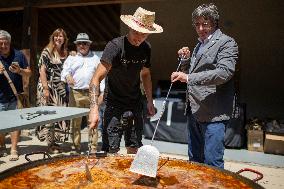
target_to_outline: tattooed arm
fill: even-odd
[[[91,128],[96,128],[98,124],[99,120],[99,105],[100,87],[100,83],[106,76],[108,72],[111,68],[111,65],[107,63],[103,62],[101,62],[98,66],[94,74],[90,83],[89,91],[90,103],[90,107],[89,120],[88,120],[90,129]]]
[[[92,83],[90,83],[89,91],[90,105],[91,110],[93,108],[97,108],[94,106],[98,106],[99,105],[98,100],[100,93],[99,86]]]

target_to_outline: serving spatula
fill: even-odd
[[[139,148],[136,155],[135,156],[130,168],[130,171],[136,173],[144,175],[151,177],[156,177],[158,167],[159,155],[160,154],[157,148],[152,145],[156,132],[162,116],[165,110],[165,105],[172,87],[173,83],[171,83],[170,87],[167,93],[167,95],[164,101],[163,102],[162,110],[161,112],[158,120],[151,140],[150,145],[145,145]],[[182,61],[180,58],[178,66],[176,71],[178,71]]]

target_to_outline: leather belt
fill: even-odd
[[[72,89],[79,92],[89,92],[89,89]]]

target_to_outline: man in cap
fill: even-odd
[[[8,32],[4,30],[0,30],[0,62],[1,60],[0,67],[0,112],[3,111],[12,110],[17,108],[17,99],[12,90],[11,85],[6,77],[5,78],[4,72],[7,72],[12,82],[15,87],[18,94],[23,93],[23,87],[26,83],[23,83],[23,77],[27,77],[28,79],[31,74],[31,71],[28,64],[26,59],[23,53],[15,49],[11,48],[11,36]],[[10,152],[10,156],[9,160],[14,161],[18,160],[17,143],[19,139],[20,131],[18,130],[11,133],[11,143],[12,143]],[[2,133],[0,133],[0,157],[7,155],[5,143],[5,135]]]
[[[148,102],[147,106],[149,115],[153,116],[155,112],[152,97],[152,85],[150,71],[150,66],[151,48],[149,43],[145,41],[150,33],[159,33],[163,32],[162,27],[154,23],[155,19],[155,12],[151,12],[139,7],[133,15],[123,15],[119,18],[130,28],[128,34],[114,39],[107,44],[105,48],[99,65],[90,83],[90,97],[91,107],[89,115],[89,127],[93,128],[97,127],[99,118],[98,101],[100,93],[99,90],[101,80],[106,77],[106,84],[105,99],[106,105],[103,122],[102,142],[103,142],[102,150],[112,153],[117,153],[120,149],[120,143],[122,135],[124,132],[125,145],[127,149],[127,153],[136,153],[138,148],[142,145],[142,132],[143,128],[142,109],[142,96],[140,88],[140,78],[141,78]]]
[[[79,33],[74,43],[76,44],[77,52],[76,56],[69,55],[64,64],[63,69],[61,75],[61,80],[67,82],[70,88],[69,99],[69,106],[73,107],[90,108],[89,91],[89,84],[92,77],[97,67],[100,62],[99,57],[92,51],[90,51],[90,46],[92,42],[89,37],[86,33]],[[81,128],[82,118],[76,118],[72,120],[72,137],[73,141],[72,152],[75,153],[80,153],[81,144],[81,134],[80,132]],[[97,130],[98,129],[94,128],[89,131],[92,136],[91,152],[95,152],[97,147],[97,143],[98,137]],[[101,94],[98,101],[101,102],[104,89],[104,81],[102,81],[99,90]]]

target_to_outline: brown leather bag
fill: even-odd
[[[29,96],[25,93],[20,93],[19,95],[15,87],[15,86],[10,78],[10,77],[6,70],[4,68],[4,72],[3,72],[13,92],[17,99],[17,108],[19,109],[28,108],[30,107]],[[1,66],[5,67],[4,66],[0,60],[0,66]]]

